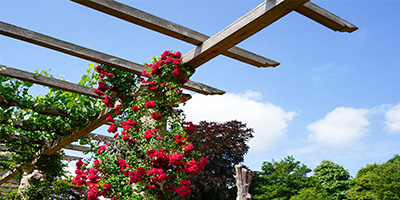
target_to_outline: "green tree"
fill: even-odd
[[[360,169],[354,181],[355,184],[352,188],[349,194],[349,199],[365,200],[370,199],[387,199],[393,200],[400,199],[400,155],[396,155],[385,163],[380,165],[378,164],[368,165],[364,168]]]
[[[315,178],[322,188],[328,193],[331,198],[329,199],[338,200],[347,199],[347,194],[348,194],[352,184],[351,177],[348,171],[343,168],[343,167],[328,160],[323,160],[321,164],[314,169],[314,173],[313,178]]]
[[[312,171],[306,166],[295,160],[293,156],[289,156],[278,162],[273,161],[271,162],[264,161],[262,166],[262,170],[257,176],[252,185],[250,189],[250,194],[252,194],[254,199],[275,199],[286,200],[297,194],[302,188],[308,187],[308,182],[307,173]]]

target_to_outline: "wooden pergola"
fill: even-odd
[[[324,9],[306,0],[267,0],[243,16],[227,27],[211,37],[155,16],[124,4],[111,0],[71,0],[71,1],[146,28],[197,46],[181,58],[188,67],[197,68],[220,54],[257,67],[275,67],[281,63],[235,46],[239,43],[293,11],[297,12],[335,31],[351,33],[359,28]],[[139,74],[145,69],[143,65],[90,49],[4,22],[0,22],[0,34],[44,47],[70,55],[127,71],[132,73]],[[70,144],[83,137],[101,141],[109,141],[113,138],[97,134],[91,132],[102,125],[107,124],[105,118],[115,110],[107,108],[99,113],[98,117],[90,122],[88,126],[61,137],[46,148],[34,154],[28,163],[22,163],[5,173],[1,174],[0,185],[7,183],[1,187],[13,189],[17,187],[17,183],[11,179],[18,174],[25,165],[39,165],[45,162],[49,156],[62,149],[68,149],[78,151],[86,151],[88,147]],[[34,83],[96,98],[102,98],[95,94],[91,88],[69,82],[43,76],[7,66],[0,65],[0,75]],[[223,95],[225,91],[194,81],[190,81],[183,86],[186,89],[206,95]],[[42,112],[60,115],[64,114],[54,109],[46,109]],[[0,144],[0,151],[5,152],[14,151]],[[73,160],[79,158],[74,156],[66,156],[65,160]],[[0,160],[8,160],[8,157],[2,156]],[[0,104],[5,103],[4,99],[0,98]],[[2,188],[0,192],[6,192]]]

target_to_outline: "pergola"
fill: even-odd
[[[226,56],[260,68],[277,66],[281,63],[235,46],[247,38],[260,31],[291,12],[295,11],[335,31],[351,33],[359,28],[324,9],[306,0],[267,0],[237,20],[227,27],[211,37],[155,16],[124,4],[111,0],[71,0],[71,1],[146,28],[197,46],[182,57],[183,62],[189,67],[197,68],[212,59],[221,54]],[[145,69],[143,65],[90,49],[4,22],[0,22],[0,34],[44,47],[70,55],[127,71],[132,73],[139,74]],[[35,153],[29,162],[19,164],[5,173],[1,174],[0,185],[7,183],[1,187],[10,188],[18,187],[16,181],[12,180],[26,165],[40,165],[48,160],[49,156],[62,149],[68,149],[78,151],[87,151],[88,147],[77,145],[71,143],[83,137],[101,141],[109,141],[113,138],[90,132],[107,123],[105,118],[115,110],[107,108],[99,113],[98,117],[90,122],[88,126],[61,137],[55,142],[46,146],[50,146]],[[7,66],[0,65],[0,75],[34,83],[96,98],[101,98],[93,92],[93,88],[86,87],[73,83],[43,76]],[[183,88],[206,95],[223,95],[225,91],[194,81],[188,81]],[[58,110],[47,107],[40,112],[62,116],[66,114]],[[0,94],[0,104],[23,107],[11,99],[4,99]],[[1,144],[0,139],[0,152],[11,152],[15,151]],[[66,155],[64,159],[69,160],[75,160],[79,157]],[[5,156],[1,156],[0,160],[10,160]],[[9,192],[2,188],[0,192]]]

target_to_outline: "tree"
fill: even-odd
[[[302,188],[305,188],[309,186],[307,175],[311,170],[306,166],[295,160],[293,156],[289,156],[278,162],[273,161],[271,162],[264,161],[262,167],[262,171],[258,175],[251,189],[250,193],[253,195],[254,199],[289,199],[293,196],[297,194]]]
[[[323,160],[321,164],[314,169],[315,174],[313,176],[321,186],[331,197],[331,199],[339,200],[346,199],[349,191],[351,187],[351,177],[348,171],[343,168],[343,167],[328,160]]]
[[[354,180],[355,185],[354,185],[349,194],[349,199],[389,199],[393,200],[400,199],[400,155],[396,155],[385,163],[380,165],[378,164],[368,165],[364,168],[360,169],[357,176]]]
[[[239,121],[234,120],[225,123],[209,122],[203,121],[196,125],[195,124],[196,136],[193,142],[198,142],[203,144],[202,152],[209,157],[209,163],[202,172],[196,175],[192,183],[194,186],[193,194],[190,199],[235,199],[236,195],[236,190],[234,174],[234,165],[243,162],[244,156],[250,147],[245,143],[252,137],[253,129],[246,127],[246,124]]]

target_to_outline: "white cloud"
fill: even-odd
[[[393,107],[388,111],[386,112],[385,117],[386,122],[385,120],[386,127],[389,131],[390,132],[399,132],[400,130],[400,102],[399,104]]]
[[[370,124],[366,116],[370,111],[366,109],[359,109],[344,107],[338,107],[331,112],[327,114],[324,118],[318,121],[312,123],[306,128],[312,133],[308,136],[310,140],[318,143],[333,146],[346,146],[352,144],[362,138],[368,130],[367,126]]]
[[[206,96],[198,94],[194,95],[183,108],[187,116],[187,119],[196,123],[202,120],[219,122],[221,123],[232,120],[238,120],[248,125],[246,126],[254,129],[254,138],[250,140],[250,151],[261,151],[271,149],[280,139],[284,138],[288,124],[297,113],[295,112],[288,112],[277,106],[270,103],[259,102],[262,98],[262,94],[258,92],[248,91],[244,94],[235,94],[229,93],[224,95]]]

